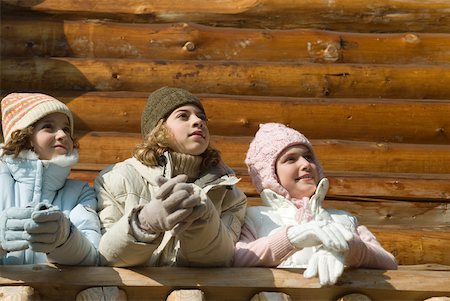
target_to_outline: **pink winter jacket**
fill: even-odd
[[[267,204],[268,206],[248,207],[245,223],[242,229],[240,239],[236,245],[234,257],[233,266],[292,267],[306,268],[308,260],[312,254],[312,248],[305,248],[301,250],[296,249],[290,242],[287,237],[287,229],[292,225],[296,224],[295,216],[296,208],[291,202],[281,196],[277,195],[277,200],[271,199]],[[365,226],[357,225],[353,240],[349,244],[349,252],[346,257],[346,266],[351,267],[379,268],[380,269],[397,269],[397,264],[394,256],[383,248],[372,233]],[[330,210],[330,212],[338,212],[338,210]],[[356,218],[353,217],[356,224]]]

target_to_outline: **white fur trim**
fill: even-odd
[[[55,157],[50,160],[42,160],[43,164],[46,166],[51,163],[63,167],[68,167],[72,166],[78,162],[79,157],[77,149],[74,149],[71,154],[67,155],[60,155]],[[39,160],[38,155],[34,151],[30,150],[24,150],[19,153],[18,158],[13,158],[13,155],[4,155],[3,157],[9,160],[14,160],[18,159],[27,160]],[[3,148],[4,144],[0,144],[0,157],[4,152]]]
[[[60,155],[55,157],[50,160],[43,160],[43,164],[46,165],[50,163],[52,163],[61,167],[68,167],[72,166],[78,162],[78,158],[79,158],[77,149],[74,149],[72,153],[68,155]]]

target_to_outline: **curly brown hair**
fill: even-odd
[[[13,158],[17,158],[21,151],[26,150],[32,150],[31,140],[31,136],[33,135],[34,126],[32,125],[25,128],[17,130],[11,133],[10,139],[2,147],[3,152],[0,156],[9,155],[13,155]],[[79,144],[76,138],[72,137],[73,145],[74,149],[79,149]]]
[[[170,130],[166,127],[165,119],[161,119],[153,129],[146,137],[143,143],[136,145],[134,152],[134,157],[146,166],[158,166],[159,162],[158,158],[166,151],[174,151],[169,147],[169,142],[172,137]],[[220,152],[209,144],[208,147],[201,155],[203,157],[202,168],[207,168],[216,166],[221,160]]]

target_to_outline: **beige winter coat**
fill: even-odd
[[[168,231],[163,235],[155,236],[138,229],[134,220],[135,212],[151,201],[157,187],[156,182],[156,177],[161,174],[168,178],[172,178],[172,163],[170,157],[166,152],[167,163],[166,167],[147,167],[134,158],[129,159],[123,162],[113,165],[102,171],[95,181],[95,189],[97,193],[99,212],[103,234],[99,248],[101,259],[103,265],[126,267],[133,266],[196,266],[200,267],[221,266],[229,266],[233,257],[235,244],[239,238],[241,229],[244,220],[246,205],[246,197],[235,185],[239,180],[234,175],[231,169],[222,164],[208,171],[203,172],[195,183],[201,191],[202,198],[211,209],[207,224],[192,226],[174,238]]]

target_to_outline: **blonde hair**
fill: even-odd
[[[170,146],[170,142],[173,137],[171,132],[167,127],[164,119],[160,119],[156,125],[149,134],[145,137],[144,142],[136,146],[134,152],[134,157],[145,165],[151,167],[159,165],[159,158],[167,151],[173,151]],[[216,166],[221,161],[220,152],[209,144],[207,148],[200,156],[203,157],[202,167],[205,168]]]
[[[6,144],[2,146],[2,152],[1,156],[8,155],[13,155],[13,158],[17,158],[22,150],[32,150],[33,148],[31,144],[31,138],[33,134],[34,127],[35,126],[31,125],[25,128],[16,130],[12,132],[10,138]],[[73,142],[73,148],[75,149],[79,148],[79,145],[77,139],[73,137],[69,133],[69,135]]]

